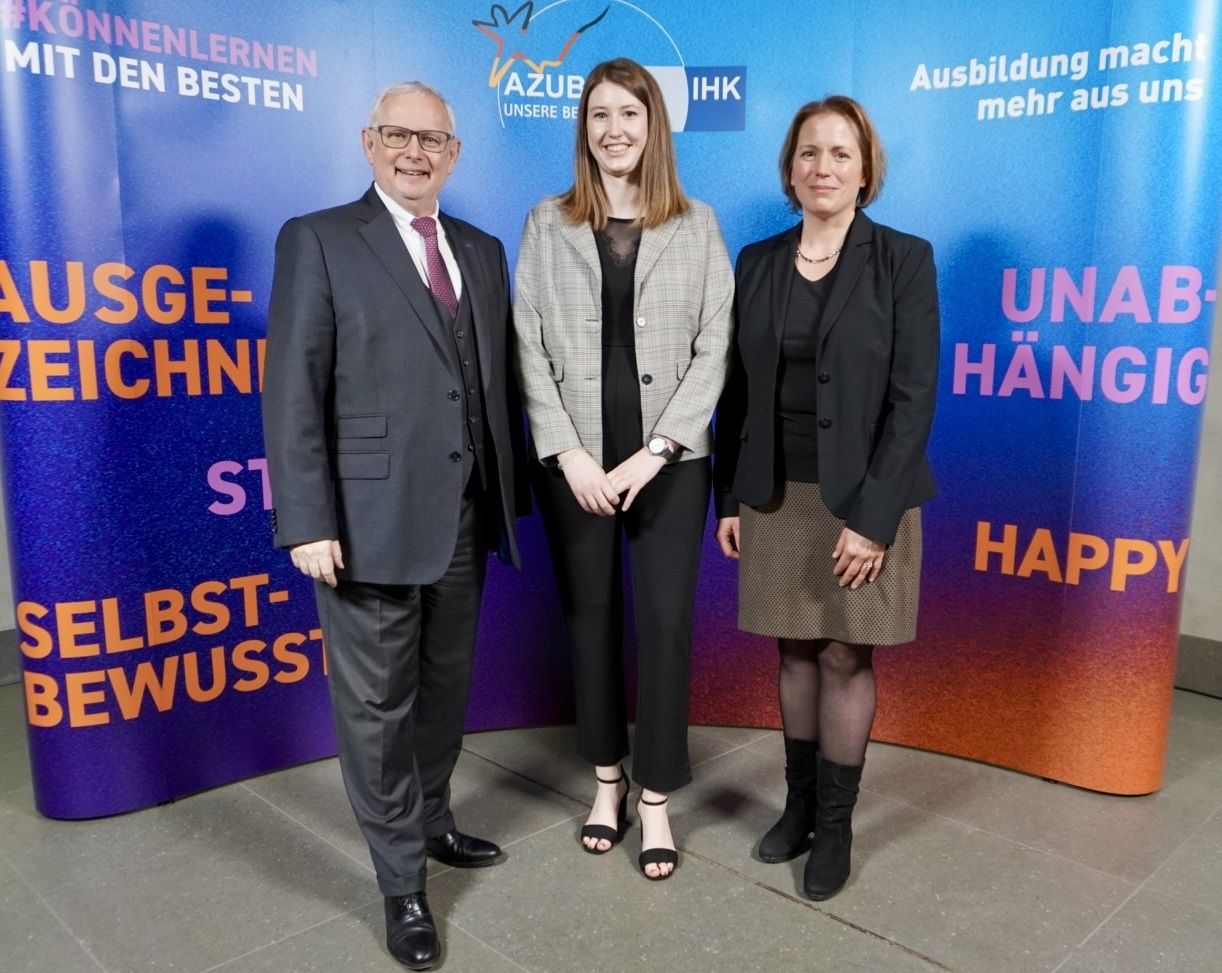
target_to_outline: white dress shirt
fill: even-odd
[[[421,278],[425,285],[429,286],[426,246],[423,236],[411,226],[411,222],[415,217],[392,199],[375,183],[375,190],[393,217],[394,223]],[[432,217],[436,224],[439,250],[450,277],[456,298],[461,299],[462,289],[462,280],[457,262],[449,245],[444,228],[439,219],[439,207],[435,207]]]

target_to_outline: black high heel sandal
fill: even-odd
[[[607,849],[600,849],[596,845],[586,845],[583,839],[580,843],[586,852],[593,854],[605,854],[623,839],[628,829],[627,812],[627,799],[631,787],[629,784],[619,801],[617,813],[617,826],[613,828],[609,826],[597,824],[586,824],[581,827],[580,839],[591,838],[596,841],[605,840],[610,843]],[[617,784],[626,780],[622,767],[619,776],[612,780],[606,780],[596,775],[598,782],[606,784]]]
[[[678,860],[677,850],[664,848],[643,849],[638,858],[639,867],[643,875],[651,881],[661,881],[669,878],[677,868]],[[645,867],[650,864],[669,864],[673,866],[671,870],[657,875],[649,875]],[[648,806],[658,806],[665,805],[668,801],[668,797],[658,801],[648,801],[642,796],[639,803]],[[638,807],[638,815],[641,819],[642,845],[644,840],[643,816],[641,816]]]

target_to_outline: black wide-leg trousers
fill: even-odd
[[[356,819],[369,847],[380,890],[389,897],[425,889],[427,839],[454,829],[449,782],[460,751],[469,695],[473,651],[487,563],[485,504],[481,490],[472,490],[462,500],[457,542],[450,566],[438,582],[422,585],[383,585],[341,580],[335,590],[320,581],[316,585],[317,603],[326,646],[330,687],[343,779]]]
[[[574,672],[579,754],[595,765],[613,765],[629,754],[623,662],[623,538],[627,538],[638,650],[638,690],[632,778],[644,787],[661,792],[673,791],[691,781],[687,742],[690,655],[695,589],[710,492],[709,460],[702,458],[669,464],[638,494],[630,509],[605,518],[581,510],[561,471],[533,463],[532,474],[566,620]]]

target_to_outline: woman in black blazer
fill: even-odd
[[[844,886],[850,871],[851,819],[875,708],[872,648],[915,638],[921,553],[920,506],[936,493],[925,451],[935,407],[940,321],[932,247],[924,240],[875,223],[861,212],[881,191],[886,157],[865,109],[848,97],[834,96],[802,106],[789,127],[780,158],[782,188],[803,219],[797,227],[743,249],[736,270],[737,352],[731,377],[718,409],[715,477],[719,543],[725,555],[739,560],[739,627],[779,638],[779,695],[785,735],[787,794],[784,814],[760,842],[760,858],[773,863],[793,859],[813,840],[804,875],[804,893],[825,900]]]

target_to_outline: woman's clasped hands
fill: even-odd
[[[665,458],[651,454],[646,448],[638,450],[609,472],[604,472],[599,463],[583,448],[574,448],[558,454],[557,462],[575,499],[584,511],[601,516],[613,516],[622,498],[622,510],[628,510],[638,493],[653,479],[666,463]]]

